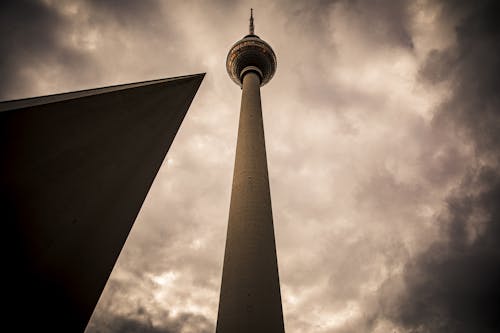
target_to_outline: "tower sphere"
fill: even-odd
[[[228,74],[233,81],[241,87],[243,80],[243,74],[249,71],[254,71],[260,76],[261,86],[262,86],[269,82],[275,73],[277,64],[275,53],[268,44],[253,33],[253,16],[250,17],[250,34],[241,39],[232,46],[227,56],[226,67]]]

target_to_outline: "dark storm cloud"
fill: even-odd
[[[171,333],[172,331],[167,329],[163,327],[155,327],[150,323],[146,323],[142,320],[130,319],[126,317],[109,314],[107,318],[103,319],[99,318],[95,319],[87,329],[87,332],[94,332],[105,333],[109,332],[124,333],[132,333],[136,332],[147,333]]]
[[[188,331],[188,332],[207,333],[212,331],[212,323],[206,318],[200,315],[195,315],[187,313],[181,315],[165,324],[154,325],[150,319],[144,319],[145,309],[139,308],[136,314],[140,317],[136,319],[128,316],[123,316],[110,313],[102,313],[94,318],[90,323],[86,330],[87,333],[174,333]],[[164,314],[168,316],[169,313]]]
[[[89,42],[87,33],[91,31],[103,40],[99,46],[108,48],[122,49],[122,53],[127,52],[123,35],[128,34],[127,38],[134,38],[135,34],[148,30],[153,37],[165,30],[170,30],[168,22],[164,23],[160,3],[154,0],[142,1],[91,1],[87,2],[67,1],[55,2],[35,0],[25,0],[13,1],[7,0],[0,3],[0,76],[2,80],[0,84],[0,100],[31,96],[39,82],[51,81],[53,77],[65,82],[66,90],[88,88],[100,81],[109,85],[110,79],[105,75],[110,64],[106,62],[102,64],[96,58],[97,53],[86,47]]]
[[[305,2],[300,1],[285,5],[286,11],[291,11],[292,14],[290,18],[297,21],[304,30],[313,32],[318,38],[324,34],[327,38],[330,32],[327,27],[332,26],[336,23],[330,15],[332,10],[342,10],[342,15],[344,15],[350,20],[353,27],[357,26],[368,38],[372,42],[413,48],[411,26],[412,2],[408,1],[401,1],[381,0],[371,1],[359,0],[355,1],[341,0],[318,0]]]
[[[409,47],[413,47],[410,28],[412,8],[412,1],[404,1],[380,0],[373,1],[359,0],[354,1],[344,0],[316,0],[307,2],[299,1],[286,1],[282,4],[281,9],[290,13],[289,18],[289,24],[298,24],[304,31],[315,34],[316,38],[310,42],[323,42],[322,37],[328,37],[328,26],[333,26],[335,23],[330,16],[331,12],[341,7],[346,10],[344,14],[349,16],[349,19],[355,20],[364,33],[368,35],[372,41]]]
[[[390,318],[410,329],[411,332],[497,332],[500,327],[500,322],[497,314],[500,291],[498,284],[500,280],[500,204],[500,178],[497,170],[481,169],[464,182],[463,188],[456,195],[448,200],[449,213],[446,230],[447,242],[436,243],[420,256],[406,265],[404,277],[405,293],[393,304],[389,304],[391,289],[395,286],[389,283],[383,293],[382,308]],[[479,235],[476,239],[470,240],[470,225]],[[472,188],[481,187],[479,194],[472,194],[464,188]],[[476,218],[483,221],[478,225],[474,225]]]
[[[410,29],[412,9],[411,5],[415,4],[410,1],[375,0],[376,1],[357,0],[355,1],[347,1],[346,6],[351,14],[358,20],[369,40],[388,45],[395,45],[409,48],[413,48],[412,33]]]
[[[32,67],[41,66],[48,63],[52,65],[56,64],[71,68],[76,71],[77,67],[84,62],[83,56],[80,52],[61,43],[61,34],[68,26],[66,19],[56,11],[40,1],[27,0],[11,1],[7,0],[0,3],[0,75],[2,79],[0,83],[0,99],[14,98],[13,94],[24,90],[32,84],[25,72]]]
[[[151,304],[143,305],[137,302],[126,310],[120,309],[120,304],[115,304],[126,300],[118,296],[112,299],[108,297],[102,300],[101,303],[106,303],[104,308],[94,314],[86,329],[87,333],[157,333],[197,332],[201,333],[212,332],[214,327],[212,321],[200,314],[196,314],[187,312],[172,314],[167,310],[155,303],[151,309]],[[122,281],[118,280],[109,280],[107,288],[110,293],[130,296],[131,287],[135,284],[129,280]],[[151,285],[148,288],[153,289]]]
[[[476,160],[460,184],[447,199],[447,210],[437,219],[443,226],[443,240],[432,245],[429,249],[406,265],[403,278],[404,292],[394,297],[394,284],[388,283],[382,289],[382,309],[389,318],[407,328],[411,332],[498,332],[500,328],[500,318],[497,313],[500,300],[500,197],[500,58],[500,4],[495,1],[476,2],[459,2],[442,3],[441,20],[450,20],[452,15],[459,18],[455,28],[456,36],[456,45],[443,51],[431,51],[420,73],[423,79],[432,84],[438,84],[445,81],[451,84],[452,93],[449,99],[439,107],[434,119],[434,126],[447,130],[454,130],[470,139],[475,150]]]
[[[500,5],[496,2],[478,2],[477,7],[466,6],[468,11],[456,28],[457,47],[440,52],[433,51],[429,56],[429,61],[423,69],[423,76],[431,81],[436,79],[437,74],[452,81],[453,96],[441,109],[436,118],[436,122],[451,122],[471,136],[479,152],[487,154],[497,152],[500,142],[500,97],[499,93],[500,81],[500,59],[498,55],[500,50],[500,36],[499,15]],[[442,11],[449,10],[446,5]]]
[[[147,0],[141,1],[127,0],[123,1],[117,0],[92,0],[85,3],[90,13],[89,23],[104,27],[108,25],[113,26],[118,26],[121,30],[129,31],[133,29],[137,32],[144,32],[146,29],[152,38],[162,30],[163,32],[171,30],[170,22],[163,20],[162,3],[157,0]]]
[[[353,56],[353,61],[359,61],[360,68],[370,64],[377,55],[393,48],[401,48],[409,51],[413,51],[412,28],[412,17],[416,9],[414,2],[385,0],[369,1],[329,0],[316,0],[312,1],[284,1],[280,7],[287,19],[285,26],[288,37],[278,41],[287,43],[286,51],[292,39],[309,47],[291,52],[280,52],[280,66],[294,69],[289,73],[278,72],[278,75],[289,75],[294,77],[291,81],[298,81],[300,97],[312,108],[329,105],[337,111],[343,107],[358,102],[364,104],[362,108],[369,108],[382,103],[385,96],[379,96],[371,90],[348,86],[339,80],[335,72],[316,70],[320,68],[334,69],[341,65],[336,61],[345,42],[354,43],[362,41],[364,45],[358,45],[358,51]]]
[[[98,14],[102,14],[113,20],[125,25],[132,23],[137,24],[144,24],[149,22],[145,19],[154,17],[160,13],[161,9],[159,1],[155,0],[145,0],[141,1],[127,0],[92,0],[87,3],[96,9]]]

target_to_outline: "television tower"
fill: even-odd
[[[226,65],[227,71],[232,80],[242,88],[242,95],[235,163],[221,287],[216,333],[284,333],[284,328],[273,222],[261,105],[260,87],[269,82],[275,73],[277,64],[275,53],[267,43],[254,34],[253,10],[251,10],[249,34],[234,44],[228,53]]]

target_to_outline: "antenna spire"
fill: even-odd
[[[250,18],[249,33],[250,35],[254,35],[254,30],[253,13],[253,8],[251,8],[251,14]]]

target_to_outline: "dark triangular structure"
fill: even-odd
[[[82,332],[86,325],[156,174],[202,81],[204,74],[136,83],[0,103],[0,207],[3,230],[6,280],[4,302],[9,309],[4,318],[18,331]]]

